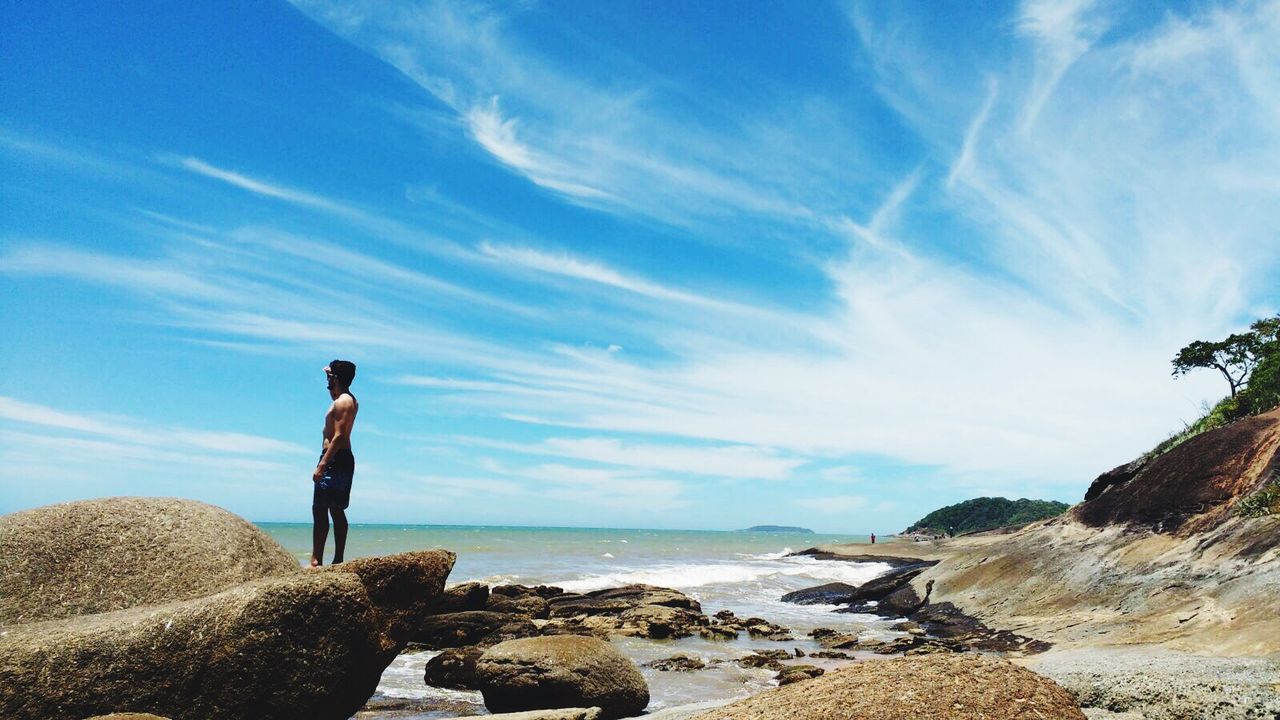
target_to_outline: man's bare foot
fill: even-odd
[[[339,564],[343,562],[343,560],[341,557],[337,557],[335,556],[331,564]]]
[[[322,560],[318,558],[312,557],[310,561],[310,567],[318,567],[322,566]]]

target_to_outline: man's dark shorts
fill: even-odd
[[[322,479],[314,484],[313,509],[346,509],[348,506],[355,466],[354,457],[350,449],[340,449],[333,452],[329,463],[325,466]]]

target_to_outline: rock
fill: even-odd
[[[467,582],[446,589],[432,608],[431,614],[440,614],[460,612],[486,610],[490,597],[490,589],[486,584],[475,582]]]
[[[804,605],[819,604],[844,604],[854,600],[858,587],[840,582],[834,582],[786,593],[780,601]]]
[[[789,641],[794,639],[791,633],[788,629],[759,618],[751,617],[741,622],[751,638],[761,638],[776,641]]]
[[[862,563],[880,563],[887,564],[892,568],[896,568],[928,562],[920,558],[900,556],[865,554],[842,554],[816,548],[810,548],[797,552],[791,553],[786,557],[806,556],[821,560],[827,560]]]
[[[969,647],[981,650],[1031,654],[1043,652],[1050,648],[1052,644],[1003,630],[993,630],[976,618],[966,614],[950,602],[928,604],[912,615],[912,619],[918,623],[929,633],[939,638],[961,641]]]
[[[618,634],[657,639],[678,638],[692,636],[698,628],[707,624],[706,616],[685,609],[658,605],[646,605],[624,611],[619,618]]]
[[[922,600],[910,584],[906,584],[879,600],[873,611],[877,614],[888,617],[905,617],[913,614],[922,608],[926,603],[933,587],[933,580],[929,580],[926,586],[926,596]]]
[[[452,552],[438,550],[412,552],[371,558],[363,558],[321,568],[312,572],[353,574],[360,579],[375,610],[384,637],[385,665],[390,663],[412,638],[418,619],[427,614],[437,603],[456,558]]]
[[[922,573],[931,566],[936,565],[938,561],[927,561],[917,564],[896,568],[859,586],[852,600],[879,600],[904,586],[911,580]]]
[[[378,613],[359,578],[351,573],[296,572],[288,576],[250,582],[211,596],[166,604],[7,627],[0,644],[0,664],[5,679],[0,684],[0,716],[14,720],[93,716],[125,708],[173,717],[348,719],[372,695],[384,667],[388,641],[383,635]]]
[[[251,580],[299,572],[299,562],[265,532],[226,510],[196,501],[171,498],[117,497],[52,505],[0,516],[0,621],[4,625],[70,617],[210,595]]]
[[[561,708],[555,709],[493,714],[485,715],[483,720],[598,720],[601,715],[601,709],[597,707],[590,708]],[[457,718],[452,718],[447,720],[475,720],[476,716],[464,716]]]
[[[424,683],[429,686],[462,690],[480,690],[480,681],[476,671],[476,663],[486,649],[476,646],[446,649],[427,662],[424,672]]]
[[[1255,491],[1274,465],[1280,443],[1280,413],[1280,409],[1263,414],[1244,418],[1225,426],[1196,435],[1146,463],[1127,481],[1119,482],[1125,473],[1121,468],[1111,486],[1091,487],[1094,497],[1074,507],[1071,512],[1076,519],[1089,526],[1136,525],[1161,533],[1179,532],[1186,534],[1215,527],[1231,517],[1230,509],[1236,500]]]
[[[706,663],[700,659],[683,655],[679,655],[644,663],[644,667],[650,668],[661,671],[688,671],[704,669],[706,667]]]
[[[547,619],[550,615],[550,607],[547,600],[536,595],[529,595],[522,597],[491,596],[486,608],[491,611],[522,615],[533,619]]]
[[[843,631],[839,631],[829,628],[817,628],[810,632],[810,636],[825,649],[839,648],[850,648],[859,644],[857,633],[864,632],[869,629],[864,626],[855,624],[848,627]]]
[[[776,671],[782,670],[785,666],[777,659],[756,653],[735,660],[741,667],[750,668],[765,668]]]
[[[838,651],[819,651],[810,653],[810,657],[825,659],[853,659],[853,656],[847,653]]]
[[[419,617],[411,630],[410,640],[433,649],[453,648],[474,645],[491,645],[510,639],[539,635],[538,627],[526,617],[488,611],[465,611]]]
[[[88,720],[168,720],[170,719],[147,713],[137,713],[128,712],[124,713],[114,713],[107,715],[101,715],[86,719]]]
[[[491,594],[515,598],[534,596],[546,599],[566,594],[563,589],[555,586],[540,585],[536,586],[527,586],[515,584],[494,586],[491,590]]]
[[[1090,501],[1098,497],[1112,487],[1126,483],[1133,479],[1145,466],[1149,459],[1144,456],[1138,459],[1117,467],[1098,476],[1090,485],[1084,497],[1084,501]]]
[[[855,663],[805,682],[782,686],[697,716],[698,720],[848,720],[852,718],[873,718],[877,720],[971,720],[978,717],[987,720],[1084,720],[1084,715],[1070,694],[1056,683],[1007,661],[971,655],[937,655]]]
[[[564,594],[549,598],[552,617],[562,617],[583,614],[593,615],[602,614],[619,614],[628,609],[646,605],[658,605],[688,610],[697,613],[701,613],[701,607],[697,601],[678,591],[667,588],[639,584],[616,588],[595,591],[582,595]]]
[[[794,639],[788,629],[769,622],[761,618],[739,618],[730,610],[720,610],[711,619],[710,630],[699,633],[709,639],[729,639],[736,638],[740,632],[746,631],[752,638],[761,638],[778,641],[785,641]]]
[[[785,666],[775,677],[780,686],[794,683],[815,678],[821,676],[825,673],[824,669],[811,665],[802,665]]]
[[[644,679],[632,662],[606,642],[593,638],[577,636],[555,636],[511,640],[491,647],[479,658],[477,668],[486,707],[494,713],[551,708],[594,706],[602,709],[602,720],[632,716],[641,713],[649,701],[649,691]]]
[[[902,621],[892,625],[889,630],[904,632],[909,632],[923,630],[917,623],[910,621]]]
[[[675,590],[644,585],[633,585],[624,587],[601,590],[583,595],[566,593],[548,598],[554,632],[575,632],[599,635],[619,635],[660,639],[686,637],[700,632],[711,624],[696,601]]]

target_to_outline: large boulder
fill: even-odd
[[[125,709],[178,718],[349,718],[373,692],[386,663],[386,645],[376,610],[358,576],[348,573],[297,572],[287,577],[258,580],[204,598],[9,627],[0,639],[0,717],[37,720],[83,718]]]
[[[196,501],[172,498],[117,497],[52,505],[0,516],[0,626],[105,612],[208,595],[251,580],[299,572],[299,562],[265,532],[226,510]]]
[[[1071,694],[1052,681],[1004,660],[972,655],[931,655],[863,662],[828,672],[820,677],[768,691],[697,716],[697,720],[850,720],[858,717],[877,720],[970,720],[977,717],[986,720],[1086,720]]]
[[[607,642],[591,637],[566,635],[513,640],[499,644],[487,650],[479,659],[476,666],[486,707],[496,713],[539,709],[595,706],[602,708],[602,720],[639,715],[649,703],[649,692],[645,680],[633,663]]]

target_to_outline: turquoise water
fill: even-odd
[[[651,689],[651,710],[703,701],[742,697],[771,686],[773,672],[740,668],[730,661],[755,649],[791,648],[818,649],[805,635],[815,627],[853,627],[892,638],[889,622],[871,615],[833,614],[834,606],[798,606],[779,601],[785,592],[830,582],[863,583],[889,568],[881,563],[851,563],[787,556],[792,552],[823,544],[869,542],[866,536],[784,533],[512,527],[353,525],[349,531],[347,559],[427,549],[448,549],[459,556],[448,583],[465,582],[548,584],[579,592],[640,582],[677,589],[699,601],[707,615],[726,608],[743,617],[758,616],[792,629],[796,641],[781,643],[745,638],[730,642],[711,642],[696,638],[662,641],[617,638],[613,643],[639,664],[678,653],[723,663],[695,673],[660,672],[641,668]],[[485,712],[479,694],[429,688],[422,682],[422,668],[433,652],[400,656],[385,672],[377,695],[449,707],[439,713],[389,714],[384,717],[428,719],[457,713],[460,704],[476,713]],[[310,560],[311,526],[306,524],[263,523],[259,526],[283,544],[302,564]],[[333,554],[331,536],[325,560]]]
[[[350,526],[346,554],[349,559],[428,549],[448,549],[459,555],[450,582],[474,580],[549,583],[616,571],[620,568],[675,564],[799,550],[821,544],[868,542],[868,536],[793,533],[483,526],[444,526],[365,524]],[[300,523],[259,523],[260,527],[282,543],[303,565],[309,561],[312,525]],[[327,544],[325,562],[333,557],[332,531]]]

